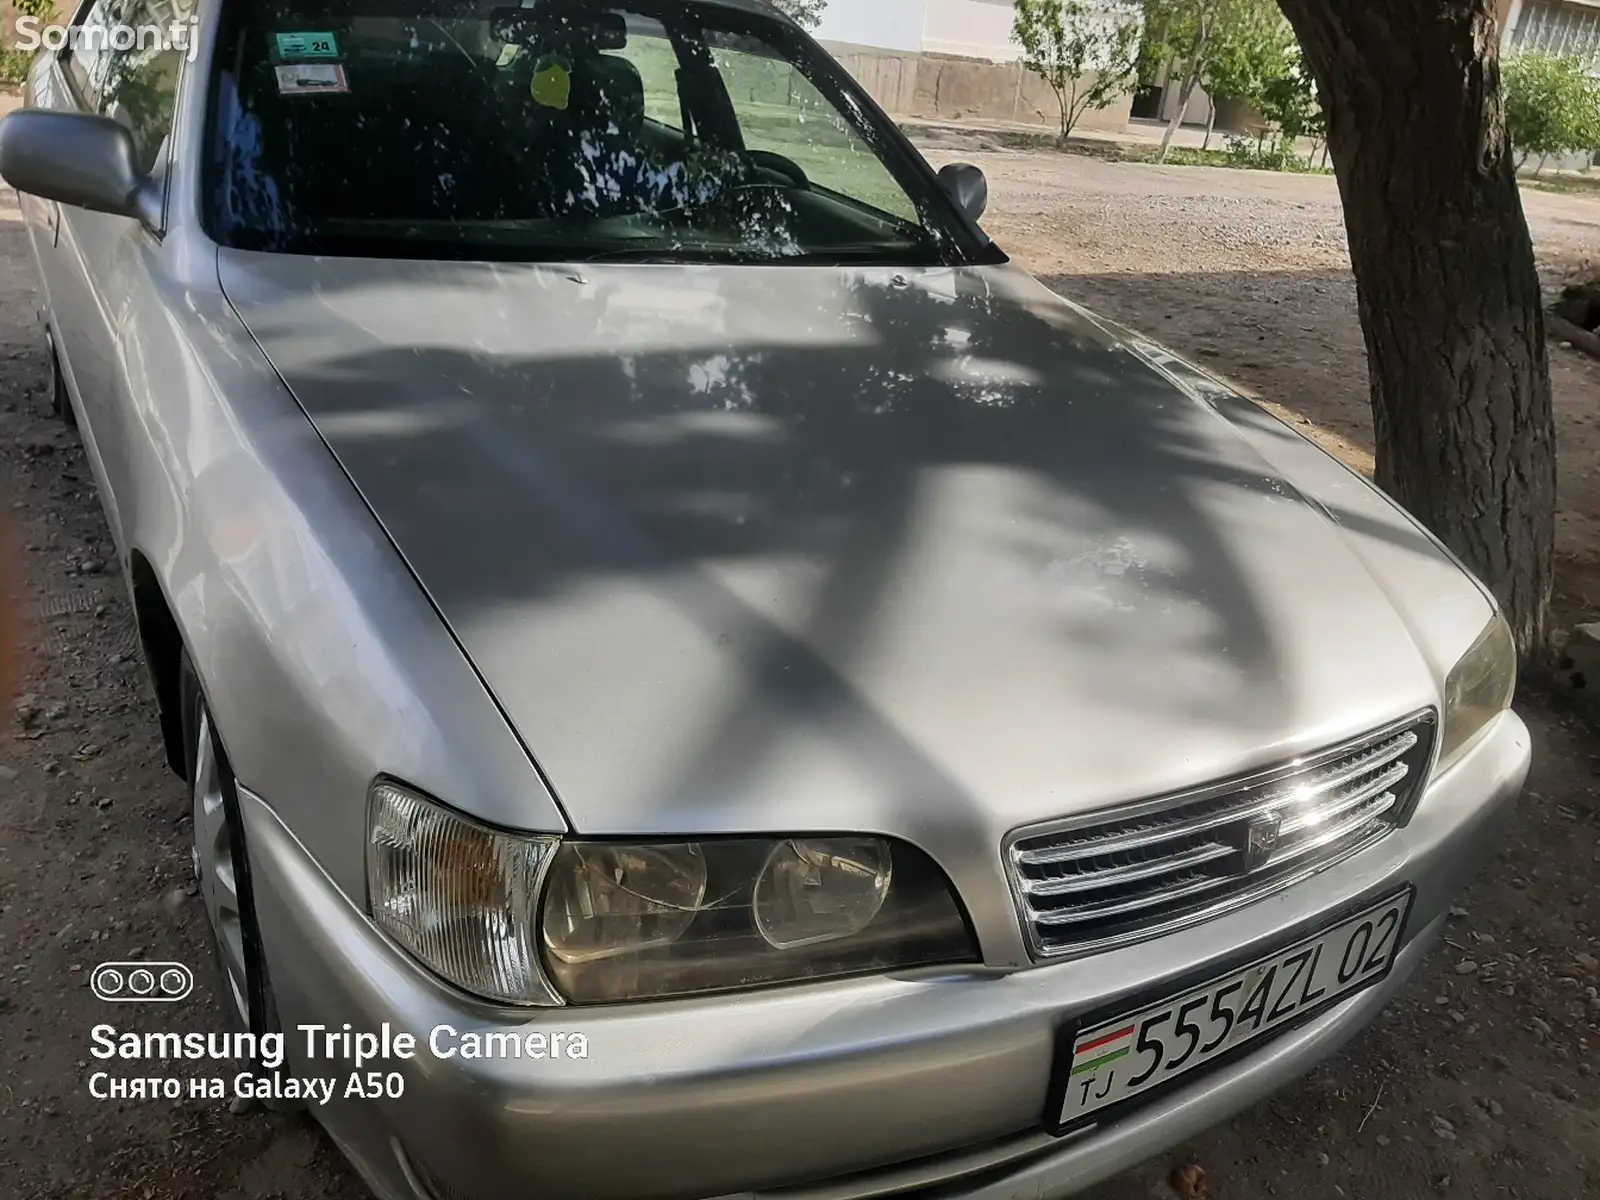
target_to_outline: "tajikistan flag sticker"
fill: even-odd
[[[1128,1056],[1132,1048],[1136,1026],[1129,1023],[1126,1027],[1107,1032],[1095,1031],[1087,1035],[1076,1044],[1070,1074],[1074,1077],[1090,1074],[1100,1067]]]

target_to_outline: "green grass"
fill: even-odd
[[[18,86],[25,82],[33,56],[28,51],[6,49],[0,51],[0,86]]]
[[[1519,182],[1523,187],[1552,192],[1572,194],[1587,194],[1600,192],[1600,176],[1580,175],[1557,175],[1546,177],[1520,177]]]
[[[1057,134],[1043,130],[1000,130],[984,128],[971,130],[972,135],[1000,148],[1036,151],[1052,151],[1107,161],[1155,164],[1159,159],[1159,148],[1151,145],[1072,136],[1064,140]],[[1279,166],[1266,157],[1240,160],[1223,149],[1206,149],[1173,147],[1169,152],[1165,165],[1281,170],[1307,174],[1332,174],[1331,169],[1314,166]],[[906,126],[905,133],[914,138],[925,129],[919,122]]]

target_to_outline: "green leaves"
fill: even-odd
[[[1298,48],[1292,30],[1272,2],[1241,4],[1217,30],[1201,72],[1201,81],[1211,98],[1244,100],[1260,108],[1258,102],[1270,85],[1285,75],[1290,55],[1297,54]]]
[[[820,22],[829,0],[772,0],[776,7],[784,11],[806,29],[815,29]]]
[[[1524,159],[1531,154],[1543,159],[1551,155],[1600,149],[1600,81],[1590,76],[1583,60],[1530,52],[1514,55],[1503,62],[1502,80],[1507,131],[1514,149]]]
[[[1125,4],[1096,4],[1075,0],[1015,0],[1013,39],[1023,48],[1023,66],[1039,75],[1051,88],[1060,106],[1062,138],[1067,137],[1085,111],[1109,107],[1127,88],[1138,62],[1141,27],[1136,10]]]

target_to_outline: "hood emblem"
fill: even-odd
[[[1253,818],[1247,826],[1243,873],[1251,873],[1266,865],[1277,848],[1281,825],[1281,818],[1276,812],[1269,812]]]

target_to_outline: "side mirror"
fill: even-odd
[[[988,187],[985,175],[979,167],[965,163],[955,163],[944,166],[938,173],[939,182],[961,211],[975,223],[979,221],[986,210],[988,201]]]
[[[0,178],[17,190],[64,204],[133,218],[158,231],[162,218],[160,189],[140,170],[132,137],[126,127],[107,117],[37,109],[24,109],[11,112],[0,121]]]

